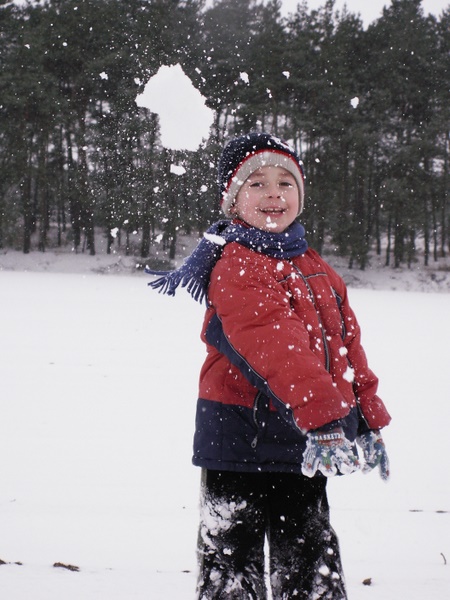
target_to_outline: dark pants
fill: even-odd
[[[269,555],[270,581],[273,600],[347,600],[337,538],[330,524],[325,478],[310,479],[298,474],[276,473],[239,473],[202,470],[201,515],[198,546],[200,572],[197,593],[198,600],[266,600],[264,543],[267,537]]]

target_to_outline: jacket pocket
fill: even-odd
[[[253,409],[253,420],[256,430],[256,434],[251,443],[251,447],[255,449],[260,441],[264,436],[267,428],[270,410],[269,403],[270,401],[268,397],[261,392],[258,392],[255,398]]]

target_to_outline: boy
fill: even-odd
[[[271,592],[274,600],[297,598],[343,600],[347,598],[336,536],[330,524],[326,490],[327,476],[351,473],[360,467],[355,441],[363,448],[364,472],[379,466],[383,480],[389,477],[388,459],[379,429],[389,424],[390,416],[376,393],[378,381],[368,366],[360,340],[360,329],[348,301],[345,283],[317,253],[308,247],[302,226],[295,220],[303,209],[304,181],[302,164],[294,150],[276,137],[265,133],[253,133],[233,139],[224,149],[218,168],[223,213],[231,220],[215,224],[185,263],[175,273],[168,273],[150,285],[172,295],[178,285],[186,286],[197,300],[207,294],[207,307],[202,334],[208,353],[200,375],[193,462],[202,468],[198,600],[266,598],[264,544],[268,542]]]

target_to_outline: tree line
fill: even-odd
[[[17,4],[0,0],[0,248],[22,248],[24,253],[70,242],[76,251],[96,252],[96,231],[104,231],[108,253],[116,242],[128,253],[148,257],[157,243],[173,259],[179,233],[197,235],[219,216],[215,166],[222,146],[230,136],[251,130],[266,130],[292,142],[303,158],[306,174],[306,209],[302,217],[311,244],[320,251],[327,242],[354,267],[366,268],[371,251],[384,255],[387,266],[411,265],[421,248],[426,265],[449,252],[449,161],[450,5],[438,18],[424,15],[420,0],[392,0],[379,19],[365,29],[360,18],[347,10],[337,11],[334,0],[325,1],[319,10],[310,10],[305,0],[289,16],[282,16],[279,0],[216,0],[211,6],[202,0],[46,0]],[[161,65],[180,64],[216,114],[209,138],[197,151],[170,151],[161,145],[157,115],[136,105],[135,98]],[[181,176],[170,172],[172,163],[183,165],[187,172]]]

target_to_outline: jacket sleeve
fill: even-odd
[[[361,429],[378,429],[386,426],[390,423],[391,418],[381,398],[377,395],[378,379],[369,367],[366,355],[361,342],[361,330],[355,314],[350,305],[346,286],[342,278],[326,263],[326,269],[340,297],[340,308],[344,330],[343,342],[347,352],[347,357],[354,372],[354,381],[353,386],[355,395],[363,422],[359,425]]]
[[[209,300],[221,324],[224,338],[220,351],[227,354],[224,344],[234,356],[231,361],[241,360],[240,370],[244,364],[253,378],[252,383],[270,397],[276,407],[291,424],[303,432],[318,428],[347,416],[351,408],[333,383],[331,376],[319,359],[310,349],[310,339],[304,323],[292,309],[284,287],[277,281],[268,265],[255,253],[245,259],[231,256],[229,252],[219,260],[212,273],[209,291]]]

